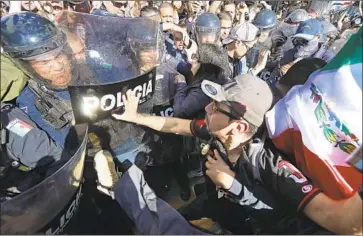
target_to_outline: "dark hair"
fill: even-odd
[[[246,133],[250,133],[251,135],[252,136],[256,134],[259,128],[259,127],[256,126],[252,124],[246,120],[244,118],[244,120],[248,125],[248,131],[247,129]]]
[[[143,17],[150,16],[150,14],[157,15],[159,15],[159,12],[157,8],[150,6],[143,6],[145,7],[141,8],[140,12],[140,16]]]
[[[224,11],[225,11],[225,6],[228,5],[232,5],[233,4],[236,8],[236,6],[235,2],[231,0],[227,0],[227,2],[226,0],[222,6],[221,5],[221,10]]]
[[[229,5],[234,4],[236,7],[236,4],[234,0],[226,0],[225,2],[224,0],[223,8],[225,5]]]
[[[317,58],[304,58],[292,66],[282,78],[277,82],[281,85],[282,85],[286,86],[290,88],[296,85],[304,85],[311,73],[323,67],[327,64],[324,60]]]

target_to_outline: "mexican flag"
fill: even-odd
[[[362,143],[362,57],[363,29],[361,28],[356,35],[352,36],[333,60],[322,69],[311,74],[306,84],[295,87],[266,114],[266,122],[270,137],[278,148],[291,157],[298,168],[304,172],[320,189],[333,199],[340,199],[352,196],[362,183],[362,173],[346,162],[350,156]]]

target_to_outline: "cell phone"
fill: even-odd
[[[249,18],[249,13],[247,12],[245,12],[245,20],[248,21],[249,21],[250,17]]]

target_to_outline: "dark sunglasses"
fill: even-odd
[[[242,107],[240,108],[245,111],[243,113],[245,112],[246,108],[241,104],[237,103],[233,103],[233,105],[231,103],[227,102],[221,102],[224,104],[228,106],[235,114],[231,113],[224,110],[219,107],[219,103],[215,101],[213,101],[213,109],[212,107],[213,112],[217,111],[233,120],[238,120],[242,119],[242,116],[236,114],[239,114],[233,106],[240,106]]]

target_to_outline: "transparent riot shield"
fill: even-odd
[[[72,217],[78,205],[81,194],[81,186],[83,174],[84,161],[86,152],[87,136],[88,125],[77,125],[75,128],[79,139],[72,142],[79,143],[79,147],[67,163],[50,176],[37,185],[11,199],[1,203],[1,225],[0,230],[1,234],[54,234],[59,233]]]
[[[71,36],[67,39],[79,38],[83,45],[83,54],[76,57],[76,62],[82,66],[81,71],[86,69],[92,73],[86,74],[78,73],[78,77],[67,87],[70,93],[75,123],[89,123],[90,140],[94,147],[98,146],[103,149],[109,149],[114,156],[121,161],[128,159],[134,162],[137,154],[141,152],[148,154],[150,151],[149,143],[154,135],[143,127],[121,121],[117,121],[111,118],[112,112],[122,112],[124,105],[122,96],[129,90],[133,90],[140,99],[139,112],[152,114],[153,107],[169,103],[169,96],[166,92],[173,73],[171,69],[161,65],[165,58],[164,53],[165,49],[164,42],[158,23],[144,18],[132,18],[106,17],[70,12],[65,12],[58,22],[58,27]]]

